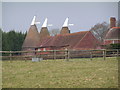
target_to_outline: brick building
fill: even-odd
[[[82,31],[74,33],[70,33],[70,31],[68,25],[68,17],[65,21],[59,35],[54,36],[50,36],[47,26],[47,19],[45,19],[45,21],[42,26],[40,33],[38,31],[36,25],[35,25],[35,20],[31,21],[33,22],[34,22],[34,23],[32,23],[25,39],[22,47],[22,50],[42,50],[40,51],[49,50],[57,49],[58,50],[64,49],[68,48],[66,49],[79,50],[85,50],[96,49],[100,49],[102,48],[101,45],[104,46],[104,45],[108,45],[112,43],[114,44],[115,43],[120,43],[120,27],[116,27],[116,19],[113,17],[111,17],[110,20],[110,28],[106,34],[103,42],[101,42],[95,37],[91,31]]]

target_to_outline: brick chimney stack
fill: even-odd
[[[115,27],[116,27],[116,18],[115,17],[111,17],[110,20],[110,28]]]

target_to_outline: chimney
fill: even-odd
[[[116,27],[116,18],[115,17],[111,17],[110,20],[110,28],[115,27]]]

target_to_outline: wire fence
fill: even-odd
[[[67,60],[75,58],[90,58],[91,61],[93,58],[102,57],[105,61],[106,57],[119,57],[120,55],[120,49],[108,49],[110,50],[106,49],[102,49],[100,50],[55,50],[39,51],[0,51],[1,54],[0,55],[3,55],[1,56],[0,57],[2,57],[2,60],[31,60],[33,58],[40,58],[44,60],[47,59],[55,59],[53,60],[58,59],[65,59]]]

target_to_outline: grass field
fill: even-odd
[[[25,61],[24,60],[20,61],[21,60],[13,61],[3,61],[2,64],[3,66],[2,71],[3,71],[2,75],[3,84],[3,88],[117,88],[118,86],[118,60],[115,58],[108,58],[105,60],[104,60],[101,58],[95,58],[91,61],[88,57],[88,59],[71,59],[70,61],[60,60],[44,60],[39,62]]]

